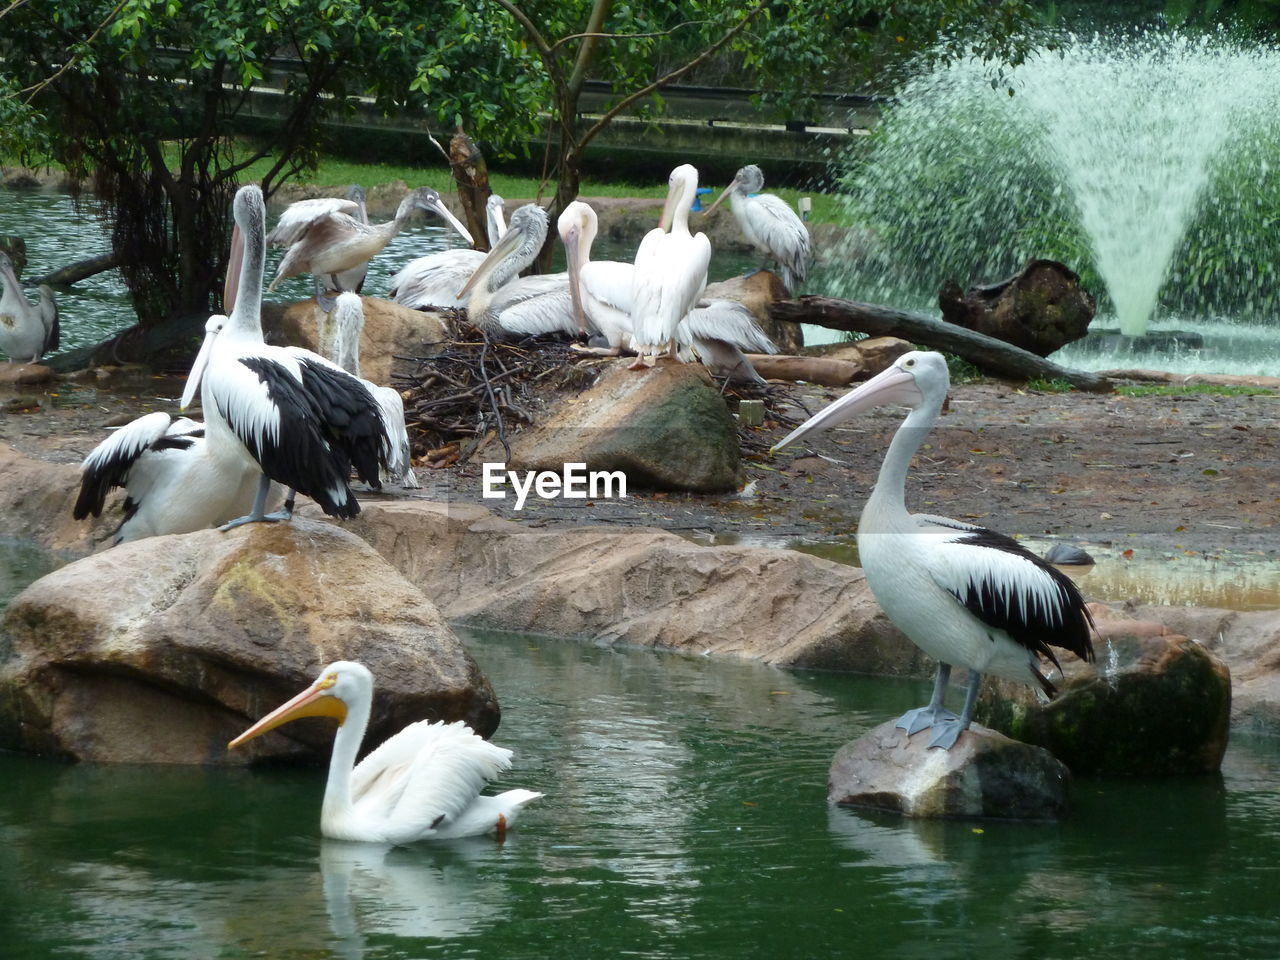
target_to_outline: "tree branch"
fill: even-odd
[[[586,37],[580,47],[567,86],[570,95],[576,100],[584,84],[587,73],[594,59],[595,50],[599,43],[604,25],[608,16],[611,0],[595,0],[587,26]],[[555,45],[549,50],[554,56]]]
[[[661,77],[643,88],[624,97],[597,120],[577,141],[577,148],[581,150],[612,121],[611,120],[632,104],[671,83],[711,57],[746,27],[748,23],[768,6],[768,0],[762,0],[745,13],[742,19],[723,36],[697,56],[682,66]]]
[[[562,45],[576,39],[590,38],[607,39],[636,39],[655,38],[668,36],[685,27],[706,23],[706,20],[693,20],[683,22],[667,30],[654,32],[624,34],[620,33],[582,33],[566,36],[556,41],[550,48],[552,52]]]

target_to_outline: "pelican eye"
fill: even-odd
[[[316,685],[317,690],[326,690],[332,688],[336,683],[338,679],[338,675],[335,673],[331,673],[322,678]]]
[[[913,358],[904,361],[904,367],[912,367],[916,364],[916,360]]]

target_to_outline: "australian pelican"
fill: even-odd
[[[310,219],[289,245],[268,290],[272,292],[282,280],[307,272],[317,275],[328,275],[338,293],[344,291],[337,275],[367,263],[397,236],[417,209],[437,214],[470,243],[472,239],[466,228],[448,209],[436,191],[426,186],[412,191],[403,198],[393,219],[382,224],[368,224],[347,213],[333,210]]]
[[[761,252],[778,263],[782,280],[788,291],[793,291],[806,278],[811,254],[810,237],[806,226],[797,213],[783,200],[774,194],[760,193],[764,183],[763,172],[754,164],[740,168],[731,182],[706,212],[710,214],[726,197],[730,198],[732,212],[746,238]]]
[[[232,256],[227,284],[237,290],[229,318],[212,317],[180,403],[184,410],[200,387],[208,442],[232,442],[244,460],[256,463],[262,472],[251,513],[228,524],[286,519],[291,515],[292,495],[287,499],[283,513],[266,515],[265,504],[272,480],[312,498],[330,515],[346,519],[359,513],[359,506],[347,482],[352,469],[373,488],[380,489],[379,470],[388,441],[380,407],[363,383],[320,355],[297,348],[267,346],[263,341],[260,312],[265,245],[265,213],[261,191],[251,184],[238,190],[233,205],[236,228],[232,248],[242,247],[243,257]]]
[[[334,311],[323,315],[319,339],[322,353],[353,376],[360,378],[359,349],[364,323],[363,301],[359,294],[349,292],[338,295]],[[405,489],[418,489],[420,485],[412,468],[410,442],[407,432],[403,400],[399,392],[391,386],[380,386],[361,378],[362,382],[380,405],[388,439],[388,448],[383,451],[389,477],[397,479]]]
[[[858,550],[867,582],[886,615],[923,651],[940,662],[930,704],[910,711],[897,721],[909,736],[930,727],[929,745],[949,749],[970,723],[983,674],[990,673],[1039,686],[1051,697],[1056,689],[1041,670],[1042,658],[1059,667],[1053,647],[1064,649],[1085,660],[1093,660],[1092,621],[1079,592],[1071,579],[1012,539],[978,526],[937,516],[907,513],[903,487],[910,461],[938,417],[950,383],[946,360],[936,352],[912,352],[899,357],[889,368],[810,418],[774,447],[774,451],[811,432],[828,428],[866,409],[883,405],[904,405],[912,409],[890,443],[875,486],[863,510],[857,533]],[[959,716],[943,708],[944,696],[953,664],[969,669],[965,703]]]
[[[678,327],[686,315],[697,304],[705,287],[711,252],[710,243],[705,234],[691,234],[688,224],[689,214],[697,195],[698,173],[692,165],[685,164],[675,168],[670,175],[668,193],[658,226],[643,238],[634,259],[632,321],[638,357],[632,368],[643,369],[645,355],[656,356],[665,350],[672,359],[677,359]]]
[[[469,321],[488,335],[501,338],[515,338],[559,333],[569,335],[585,333],[576,325],[567,273],[548,274],[519,277],[519,273],[533,263],[544,243],[548,227],[548,217],[543,207],[529,203],[513,212],[506,232],[458,292],[458,299],[466,298]]]
[[[28,300],[19,281],[10,258],[5,252],[0,251],[0,287],[4,288],[0,300],[0,348],[14,363],[33,363],[60,346],[60,331],[58,310],[51,287],[43,285],[39,286],[40,302],[34,305]]]
[[[565,247],[574,309],[585,316],[605,344],[574,348],[606,356],[617,356],[624,350],[635,350],[632,325],[634,264],[593,260],[589,254],[598,231],[598,218],[592,206],[580,200],[568,204],[556,223]],[[772,353],[777,352],[748,309],[734,300],[701,300],[682,320],[676,332],[682,359],[693,359],[686,353],[690,348],[715,375],[750,381],[761,381],[743,352]]]
[[[510,768],[512,752],[483,739],[464,723],[414,722],[387,740],[356,764],[356,757],[371,714],[373,675],[361,663],[338,661],[324,668],[312,686],[276,709],[229,743],[231,749],[296,718],[320,716],[337,718],[338,724],[321,812],[321,832],[326,838],[401,845],[427,839],[445,839],[496,833],[501,837],[528,803],[543,794],[519,788],[491,796],[480,794],[489,781]]]
[[[453,249],[432,253],[412,260],[392,277],[388,296],[402,305],[415,309],[447,307],[458,308],[468,305],[466,299],[458,297],[458,293],[486,257],[486,252],[469,249]],[[493,194],[486,203],[486,223],[490,250],[506,232],[503,197]]]

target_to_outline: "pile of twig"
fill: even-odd
[[[530,339],[519,343],[488,341],[478,335],[446,344],[434,357],[404,358],[417,364],[411,373],[395,376],[395,385],[405,397],[406,421],[415,461],[429,467],[442,467],[467,460],[482,445],[494,439],[506,446],[509,431],[534,423],[552,395],[561,391],[580,391],[593,383],[601,366],[599,359],[575,353],[567,343]]]

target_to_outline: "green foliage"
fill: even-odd
[[[1162,384],[1151,384],[1121,385],[1115,388],[1116,393],[1123,396],[1134,397],[1160,396],[1165,397],[1192,396],[1276,396],[1278,392],[1266,388],[1243,385],[1226,385],[1202,383],[1190,384]]]
[[[1048,379],[1040,377],[1029,380],[1026,384],[1026,389],[1043,393],[1066,393],[1074,390],[1074,386],[1067,380],[1059,378]]]

